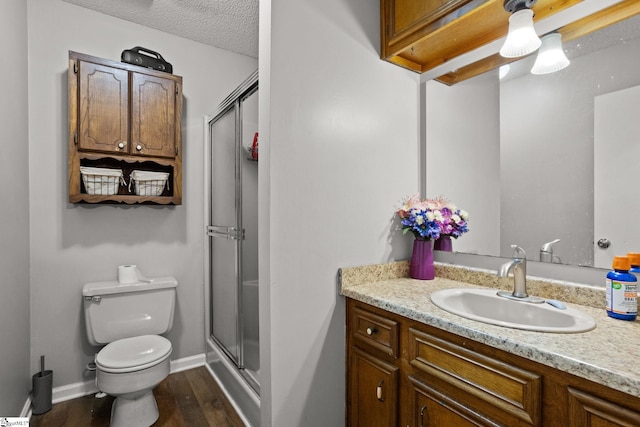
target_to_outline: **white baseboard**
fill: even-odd
[[[80,382],[52,388],[52,403],[54,404],[95,393],[99,391],[95,384],[95,379],[90,381]],[[171,360],[170,365],[170,372],[173,373],[202,366],[206,364],[206,358],[204,353],[175,360]],[[21,414],[22,417],[31,417],[31,398],[29,395],[25,404]]]
[[[172,360],[170,363],[170,372],[174,373],[206,365],[206,357],[204,353],[199,354],[183,358],[176,360]]]
[[[82,382],[56,387],[54,387],[52,391],[52,402],[53,404],[96,393],[98,392],[94,379],[89,381]]]
[[[19,417],[23,417],[30,418],[32,414],[31,402],[31,398],[32,397],[28,396],[26,401],[20,414]]]

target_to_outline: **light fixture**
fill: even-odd
[[[536,0],[504,0],[504,9],[512,13],[509,19],[509,27],[507,37],[504,44],[500,50],[500,55],[504,57],[511,58],[528,55],[540,47],[541,41],[537,35],[533,26],[533,11],[529,8],[535,4]]]
[[[539,75],[552,73],[566,68],[570,63],[563,50],[561,34],[554,32],[544,36],[542,39],[542,45],[538,52],[536,60],[531,70],[532,75],[533,74]]]

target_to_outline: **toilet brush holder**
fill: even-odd
[[[32,376],[32,414],[37,415],[50,411],[52,407],[52,392],[53,374],[52,370],[44,370],[44,356],[41,356],[41,370]]]

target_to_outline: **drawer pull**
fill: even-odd
[[[420,412],[420,416],[421,420],[420,423],[420,427],[424,427],[424,417],[427,407],[425,404],[421,409]]]
[[[376,388],[376,395],[377,399],[381,402],[384,402],[384,399],[382,393],[382,386],[384,382],[382,379]]]
[[[374,327],[367,327],[366,331],[367,335],[371,336],[377,334],[379,331]]]
[[[118,144],[118,148],[120,149],[124,149],[126,145],[126,142],[121,142],[119,143]]]
[[[139,144],[136,146],[136,150],[140,152],[141,152],[143,148],[142,145]]]

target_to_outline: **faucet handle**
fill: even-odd
[[[511,248],[515,250],[514,251],[513,255],[513,259],[519,259],[517,258],[526,259],[526,253],[523,248],[517,245],[513,244],[512,243]]]
[[[543,244],[540,249],[540,262],[549,262],[554,263],[554,258],[558,258],[553,256],[553,245],[561,240],[559,239],[555,239],[551,241]],[[559,262],[559,259],[556,261]]]
[[[556,243],[560,242],[560,239],[555,239],[551,241],[543,244],[540,250],[546,252],[553,252],[553,245]]]

